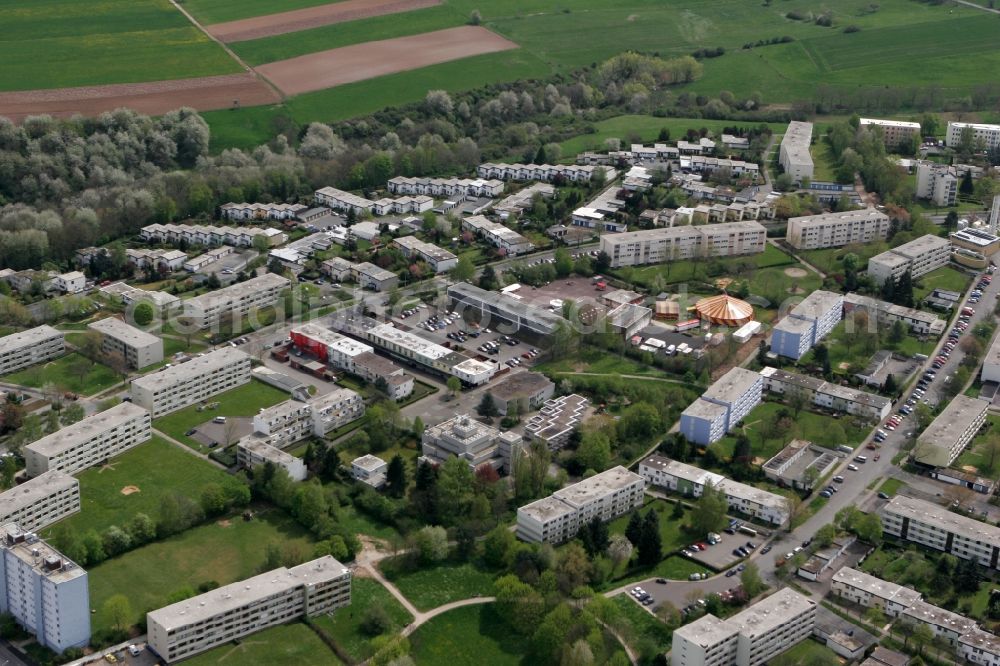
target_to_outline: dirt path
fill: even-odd
[[[347,0],[329,4],[210,25],[205,28],[209,34],[223,42],[236,42],[283,34],[328,25],[389,14],[406,12],[438,5],[442,0]]]
[[[345,84],[482,54],[518,48],[516,44],[482,27],[464,26],[404,37],[370,42],[310,54],[259,66],[256,70],[280,89],[287,96],[330,88]]]
[[[129,107],[143,114],[158,115],[183,106],[189,106],[201,111],[231,108],[236,101],[241,106],[254,106],[281,102],[280,96],[252,73],[237,74],[129,84],[117,84],[42,90],[21,91],[0,93],[0,114],[18,122],[30,115],[47,114],[59,117],[68,117],[75,114],[94,115],[121,107]]]

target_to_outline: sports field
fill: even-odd
[[[29,2],[4,2],[2,11],[4,35],[0,42],[0,90],[26,90],[101,84],[143,82],[236,73],[241,69],[222,49],[199,31],[166,0],[99,0],[92,2],[73,0],[33,0]]]

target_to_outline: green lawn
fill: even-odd
[[[210,398],[206,402],[219,402],[218,409],[198,411],[199,405],[193,405],[155,420],[152,426],[181,442],[201,451],[204,447],[185,435],[187,431],[217,416],[236,417],[252,417],[262,408],[272,406],[289,398],[288,393],[252,379],[250,383]]]
[[[840,659],[833,650],[811,639],[807,639],[795,645],[789,649],[768,661],[769,666],[798,666],[802,664],[831,663],[839,663]]]
[[[644,364],[630,358],[612,355],[605,351],[592,348],[583,348],[574,358],[555,361],[548,361],[534,366],[533,371],[547,373],[567,373],[582,372],[613,375],[636,375],[652,377],[671,377],[668,373],[653,367]]]
[[[185,0],[184,7],[200,22],[207,24],[212,24],[294,10],[326,4],[332,0],[283,0],[279,3],[269,0]]]
[[[838,273],[843,272],[843,257],[851,252],[859,257],[859,267],[864,268],[867,264],[868,259],[888,249],[888,243],[881,241],[863,244],[857,244],[836,248],[827,248],[816,250],[797,251],[797,254],[805,260],[825,273]]]
[[[626,594],[620,594],[611,599],[627,621],[629,628],[624,637],[629,644],[634,647],[641,641],[649,641],[656,646],[657,652],[662,653],[671,650],[672,631],[661,621],[652,615]]]
[[[252,521],[244,521],[238,516],[226,521],[208,523],[163,541],[152,543],[88,569],[91,605],[98,612],[92,617],[93,631],[110,628],[110,621],[102,607],[108,597],[125,591],[129,598],[136,622],[143,618],[146,612],[167,605],[170,595],[186,587],[196,588],[202,582],[213,581],[223,585],[256,575],[265,561],[266,548],[270,543],[278,544],[286,554],[295,551],[301,561],[308,560],[313,551],[312,539],[287,515],[276,509],[266,509],[257,513]]]
[[[810,151],[814,164],[814,170],[813,181],[836,182],[836,159],[829,144],[824,138],[820,137],[810,146]]]
[[[918,278],[914,282],[914,299],[918,304],[936,288],[964,293],[972,279],[969,275],[949,265],[937,269]]]
[[[776,438],[772,438],[764,441],[762,434],[764,423],[775,413],[784,407],[781,403],[771,402],[763,402],[750,412],[744,420],[743,432],[751,439],[753,456],[766,460],[774,455],[795,438],[804,439],[828,448],[833,448],[841,444],[847,444],[853,447],[860,443],[868,433],[866,429],[855,426],[850,417],[837,418],[803,410],[793,419],[793,427]],[[738,429],[720,440],[718,444],[724,456],[731,456],[735,445]],[[834,424],[838,424],[841,428],[830,428]]]
[[[988,412],[987,417],[988,428],[972,439],[971,446],[964,450],[955,461],[952,466],[959,469],[971,467],[977,470],[988,471],[990,466],[987,449],[984,445],[991,434],[1000,433],[1000,416]]]
[[[244,666],[272,666],[276,664],[294,664],[298,666],[321,666],[334,665],[342,663],[324,642],[304,623],[298,622],[286,625],[280,625],[246,637],[236,642],[231,642],[184,661],[189,666],[239,665]]]
[[[880,327],[875,330],[881,335],[874,343],[877,349],[867,346],[857,343],[856,334],[847,332],[847,320],[839,323],[824,339],[824,343],[829,351],[829,357],[832,370],[837,374],[846,375],[849,370],[849,366],[856,365],[862,368],[867,365],[876,350],[885,349],[909,356],[917,354],[929,354],[936,345],[936,340],[931,338],[923,341],[908,334],[900,342],[889,341],[887,329]],[[813,356],[808,356],[810,362]]]
[[[528,640],[511,632],[497,615],[490,603],[459,608],[440,615],[419,628],[410,637],[411,655],[416,663],[422,666],[449,666],[473,662],[493,666],[517,666],[531,662],[526,661],[529,649]]]
[[[398,560],[387,559],[382,561],[380,568],[388,580],[394,583],[403,595],[421,611],[428,610],[450,602],[468,598],[478,595],[489,597],[496,574],[478,568],[470,563],[447,562],[434,566],[421,568],[411,571],[403,568]]]
[[[687,517],[678,520],[672,519],[673,504],[662,500],[654,500],[646,503],[640,512],[644,517],[648,511],[653,510],[657,512],[660,527],[661,541],[664,553],[670,553],[678,551],[688,544],[691,537],[685,534],[681,528]],[[631,514],[625,514],[608,524],[609,534],[624,534],[627,525]]]
[[[162,80],[240,72],[239,66],[222,48],[197,29],[166,0],[103,0],[99,2],[80,2],[76,0],[44,0],[30,3],[4,3],[4,39],[0,41],[0,62],[4,63],[0,77],[0,91]]]
[[[135,513],[144,513],[155,520],[159,512],[160,501],[165,495],[176,492],[199,502],[202,488],[209,483],[227,484],[240,482],[234,477],[156,436],[150,440],[113,459],[105,466],[89,469],[80,474],[81,511],[59,523],[59,527],[69,527],[78,535],[92,528],[100,532],[113,525],[123,526]],[[126,495],[121,492],[127,486],[136,486],[140,491]]]
[[[50,383],[64,391],[69,391],[86,396],[93,395],[120,383],[121,377],[108,367],[90,360],[75,352],[72,352],[55,360],[28,368],[3,377],[3,381],[35,388],[40,388]]]
[[[390,633],[398,632],[412,621],[412,616],[381,584],[369,578],[355,577],[352,582],[351,605],[336,612],[331,616],[324,616],[314,619],[315,625],[324,632],[345,652],[359,662],[372,657],[371,637],[362,631],[361,625],[369,608],[376,607],[383,609],[393,622],[393,628]]]
[[[892,478],[888,478],[879,486],[878,490],[892,496],[898,493],[899,489],[906,486],[906,484],[898,479]]]

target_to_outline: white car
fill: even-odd
[[[858,471],[859,468],[854,464],[852,463],[847,466],[847,469],[851,471]]]

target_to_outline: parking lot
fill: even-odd
[[[690,547],[683,553],[691,559],[717,571],[721,571],[743,560],[744,556],[733,553],[738,548],[744,547],[751,542],[756,548],[761,546],[763,539],[759,536],[754,537],[738,531],[733,535],[723,532],[719,534],[721,541],[712,546],[706,539],[697,543],[705,546],[704,550],[695,550]]]

